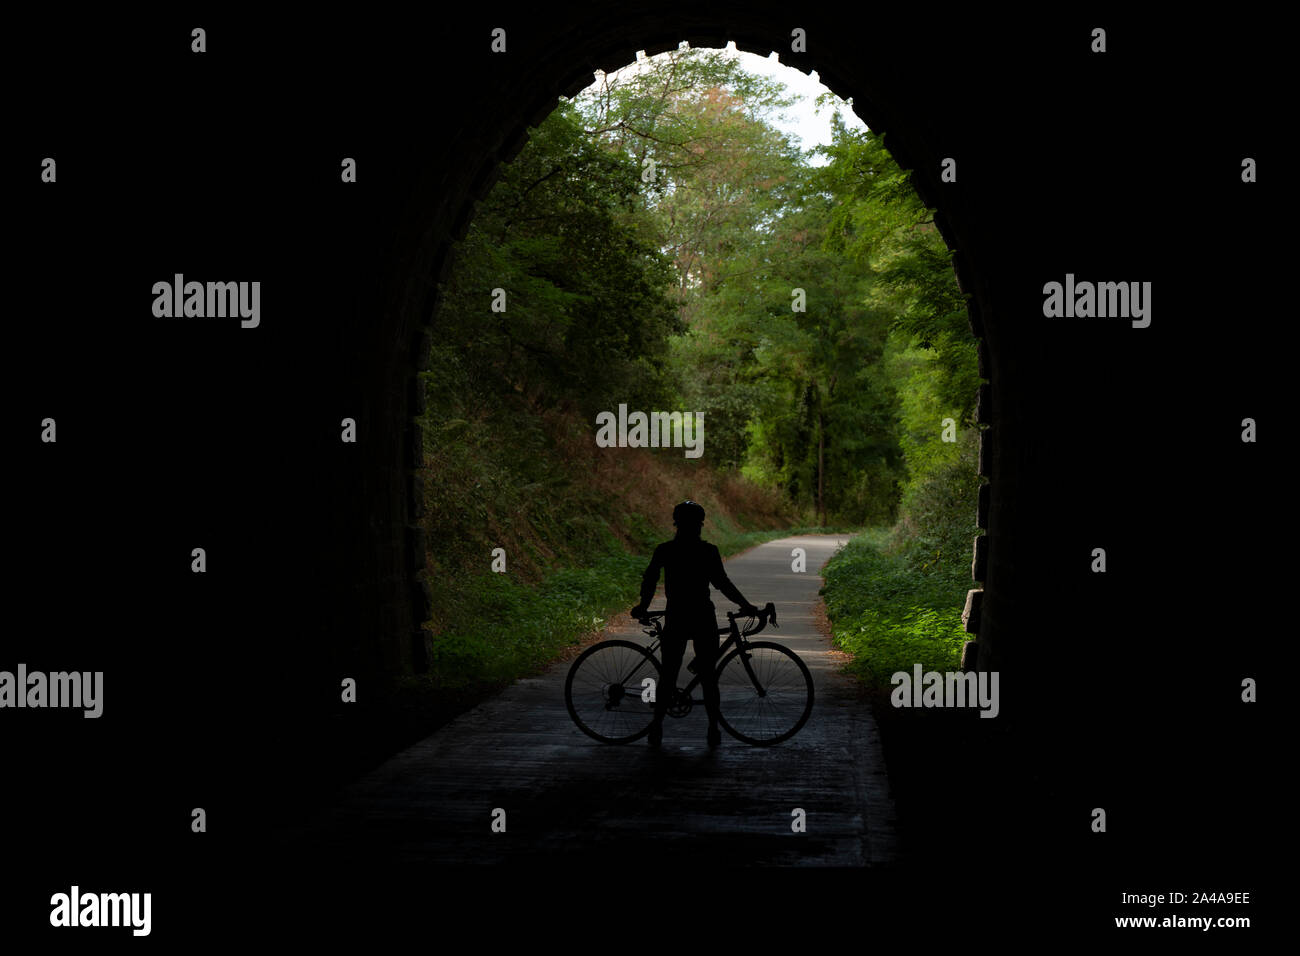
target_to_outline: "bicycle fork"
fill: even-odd
[[[760,682],[751,665],[751,656],[748,652],[748,645],[742,645],[738,647],[737,655],[741,660],[745,670],[759,697],[761,698],[766,696],[767,692]]]

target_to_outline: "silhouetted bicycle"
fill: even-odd
[[[733,737],[751,745],[768,746],[787,740],[802,728],[810,716],[814,697],[813,680],[805,664],[794,652],[776,642],[749,642],[748,637],[763,630],[769,619],[777,627],[775,605],[769,602],[756,616],[750,616],[743,632],[736,622],[746,615],[728,612],[729,626],[718,631],[729,638],[719,647],[717,672],[721,726]],[[650,612],[641,620],[646,634],[654,639],[648,647],[631,641],[616,639],[600,642],[585,650],[572,664],[565,683],[565,700],[571,717],[582,731],[601,742],[623,744],[640,739],[649,731],[654,715],[655,694],[659,693],[660,661],[656,655],[663,632],[663,611]],[[685,670],[696,675],[685,688],[675,688],[666,713],[675,718],[685,717],[699,701],[690,695],[701,681],[694,658]]]

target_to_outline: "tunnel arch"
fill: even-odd
[[[1267,420],[1289,378],[1273,340],[1286,305],[1277,223],[1286,176],[1269,175],[1281,115],[1269,33],[1254,17],[1203,20],[1104,10],[1112,50],[1088,51],[1098,12],[1057,6],[1030,17],[983,8],[804,8],[762,0],[663,0],[650,6],[577,0],[556,6],[373,8],[340,17],[210,12],[211,53],[192,54],[188,16],[71,18],[25,9],[15,25],[39,80],[19,98],[14,173],[19,275],[13,337],[16,436],[52,410],[82,430],[63,450],[17,440],[17,605],[10,663],[58,652],[71,667],[108,666],[111,746],[82,754],[136,752],[135,786],[102,794],[103,840],[88,831],[63,848],[172,863],[174,795],[201,791],[210,810],[224,803],[232,865],[265,856],[267,822],[301,820],[300,793],[348,771],[341,752],[380,739],[378,678],[419,669],[423,595],[416,583],[426,548],[417,513],[419,378],[444,254],[532,120],[593,68],[677,44],[784,50],[793,26],[806,27],[809,53],[781,61],[819,76],[879,130],[939,219],[980,340],[982,447],[983,604],[974,608],[982,669],[1007,671],[1000,719],[972,723],[1015,747],[942,782],[955,812],[939,838],[964,852],[918,858],[927,874],[947,874],[963,914],[995,915],[1033,888],[1057,923],[1062,902],[1092,899],[1120,873],[1167,887],[1193,873],[1247,887],[1276,825],[1260,804],[1259,772],[1277,764],[1276,702],[1245,703],[1236,684],[1248,674],[1264,687],[1278,657],[1276,484],[1283,474]],[[148,283],[183,263],[226,277],[267,279],[267,322],[224,339],[148,321]],[[33,847],[48,854],[93,763],[68,758],[67,724],[44,722],[45,731],[19,734],[26,781],[14,794],[33,814]],[[1045,320],[1041,288],[1069,272],[1156,284],[1157,314],[1151,329]],[[62,185],[40,183],[34,159],[58,150]],[[187,570],[195,536],[215,559],[210,578]],[[1113,816],[1110,836],[1089,832],[1087,810],[1102,803]],[[492,58],[487,35],[499,22],[509,29],[510,54]],[[937,159],[958,157],[959,182],[938,182]],[[341,185],[338,160],[356,155],[362,179]],[[1105,544],[1109,573],[1091,574],[1087,555]],[[1264,426],[1259,446],[1240,437],[1244,415]],[[361,685],[357,704],[338,700],[343,677]],[[1241,179],[1242,157],[1259,158],[1260,182]],[[357,443],[339,442],[342,418],[357,420]],[[187,851],[203,876],[213,858]],[[1079,926],[1100,914],[1076,905]],[[1082,893],[1060,891],[1072,872]]]
[[[998,407],[1008,388],[999,355],[997,325],[984,264],[980,222],[972,214],[960,183],[940,182],[942,158],[959,152],[965,129],[945,130],[942,115],[920,107],[907,93],[907,80],[889,57],[867,65],[853,55],[854,38],[836,39],[830,26],[806,17],[809,53],[790,53],[790,20],[785,16],[748,15],[743,26],[690,14],[675,28],[663,20],[621,23],[612,15],[584,30],[553,33],[544,53],[507,73],[489,95],[493,108],[483,110],[483,126],[468,137],[473,147],[458,149],[447,161],[424,168],[405,207],[408,211],[394,250],[394,267],[389,275],[385,315],[394,332],[383,344],[370,373],[383,400],[374,409],[387,420],[370,422],[380,432],[398,421],[404,426],[384,451],[399,492],[389,499],[388,521],[403,532],[387,537],[390,553],[372,555],[384,578],[377,596],[393,626],[385,629],[380,670],[416,674],[425,668],[430,650],[428,633],[421,628],[431,609],[431,594],[419,574],[425,563],[425,535],[419,525],[424,493],[421,476],[423,392],[419,375],[425,368],[438,307],[437,286],[451,270],[453,244],[465,235],[477,204],[527,142],[527,132],[554,110],[560,96],[571,97],[587,86],[596,70],[611,72],[633,62],[639,49],[652,56],[680,46],[722,48],[733,42],[738,50],[765,57],[775,49],[783,65],[813,73],[878,134],[900,165],[911,172],[913,188],[934,213],[935,225],[951,251],[959,289],[967,296],[970,329],[976,340],[981,386],[977,402],[977,427],[981,427],[979,473],[990,481],[980,491],[970,593],[963,616],[971,639],[978,637],[979,667],[998,667],[997,627],[984,596],[997,594],[1000,574],[990,558],[1007,501],[994,474],[994,439],[1003,422]]]

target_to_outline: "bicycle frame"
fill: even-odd
[[[727,613],[729,623],[728,627],[718,629],[719,635],[727,635],[727,640],[720,645],[715,657],[715,666],[720,666],[730,648],[735,645],[740,648],[740,656],[746,672],[760,697],[766,696],[766,689],[761,685],[750,664],[750,656],[745,652],[748,637],[764,630],[769,618],[776,625],[774,604],[770,602],[758,613],[758,627],[742,632],[737,624],[737,619],[745,615],[732,612]],[[647,613],[645,618],[652,626],[643,628],[644,633],[654,638],[648,649],[651,655],[656,655],[662,643],[663,626],[660,620],[667,615],[666,609]],[[692,679],[682,691],[689,698],[692,692],[702,679],[702,675],[695,673]],[[623,680],[624,684],[632,683],[636,669]],[[697,658],[693,657],[687,668],[691,672]]]
[[[764,609],[747,608],[743,614],[727,613],[728,626],[717,630],[726,640],[703,651],[713,662],[713,671],[699,670],[682,689],[674,678],[665,690],[664,641],[675,630],[665,610],[636,616],[652,640],[645,644],[620,638],[600,642],[584,650],[569,669],[564,692],[566,708],[583,733],[603,743],[629,743],[651,733],[665,716],[686,717],[698,700],[691,695],[700,683],[711,692],[715,680],[719,688],[718,710],[710,713],[720,728],[746,744],[762,747],[786,741],[803,727],[811,714],[815,693],[813,677],[800,657],[781,643],[748,639],[768,625],[777,626],[776,606],[769,602]],[[698,669],[701,657],[694,656],[687,668]],[[714,641],[706,627],[701,643]],[[653,704],[653,715],[644,705]]]

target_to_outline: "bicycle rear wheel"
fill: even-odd
[[[799,731],[809,718],[813,706],[814,688],[812,677],[803,661],[785,646],[769,642],[750,642],[744,647],[733,650],[719,665],[720,723],[733,737],[751,745],[768,746],[784,741]]]
[[[654,702],[645,700],[649,688],[643,683],[648,677],[657,691],[659,687],[660,670],[658,661],[645,646],[622,640],[608,640],[594,645],[583,652],[571,666],[565,682],[565,702],[571,717],[583,732],[601,742],[621,744],[635,741],[647,733],[654,717]]]

